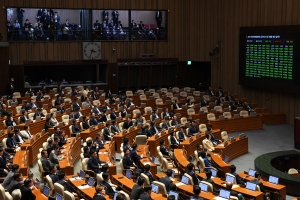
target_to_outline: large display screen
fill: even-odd
[[[296,89],[300,88],[299,74],[300,70],[298,69],[300,56],[298,52],[300,29],[298,26],[278,26],[276,27],[242,27],[240,30],[240,44],[239,67],[239,83],[244,86],[253,87],[277,91],[282,91],[290,93],[294,93]]]

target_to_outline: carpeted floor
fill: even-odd
[[[293,139],[294,127],[286,124],[280,125],[264,125],[262,130],[249,131],[243,132],[248,136],[249,146],[249,153],[233,160],[229,163],[236,165],[238,172],[244,171],[248,171],[249,168],[254,168],[254,159],[258,156],[265,153],[278,151],[289,150],[294,150],[294,141]],[[81,168],[80,158],[76,163],[74,168],[74,172],[78,173]],[[36,177],[40,176],[39,175],[37,163],[35,163],[32,170]],[[230,136],[236,136],[242,132],[237,132],[235,133],[229,133]],[[121,173],[120,167],[117,161],[117,172]],[[293,197],[287,195],[287,200],[292,200]],[[120,158],[120,155],[116,155],[117,159]],[[160,172],[159,166],[158,168],[157,172]]]

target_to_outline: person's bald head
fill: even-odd
[[[233,185],[233,183],[231,182],[226,182],[226,188],[231,190],[231,189]]]

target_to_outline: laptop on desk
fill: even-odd
[[[199,186],[201,188],[201,192],[204,191],[202,192],[207,192],[208,190],[208,185],[202,182],[201,183],[200,181]]]
[[[246,185],[246,189],[254,191],[256,191],[256,184],[255,183],[247,182]]]
[[[44,186],[43,190],[43,194],[47,197],[48,197],[50,192],[50,188],[48,186]]]
[[[61,195],[57,193],[56,194],[56,200],[62,200],[63,199]]]
[[[214,200],[229,200],[230,198],[230,191],[222,189],[220,189],[219,196],[215,197]]]
[[[158,185],[152,183],[151,185],[152,187],[152,192],[156,194],[158,194],[159,190],[159,189]]]
[[[248,172],[248,175],[252,177],[256,177],[255,176],[256,171],[250,168]]]
[[[234,177],[229,175],[226,175],[225,180],[226,182],[230,182],[234,184]]]
[[[189,178],[186,176],[182,176],[181,181],[183,183],[187,185],[188,185],[189,181]]]
[[[175,196],[175,199],[178,199],[178,193],[174,191],[170,190],[168,195],[171,196],[171,195]]]
[[[211,167],[212,177],[213,178],[217,177],[217,170],[212,168]]]
[[[271,184],[276,184],[277,186],[279,179],[280,178],[273,176],[269,176],[269,178],[268,182],[273,183]]]

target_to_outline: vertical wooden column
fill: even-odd
[[[0,42],[0,56],[1,54],[0,63],[0,94],[6,94],[7,92],[7,85],[9,78],[9,43],[7,42]]]

